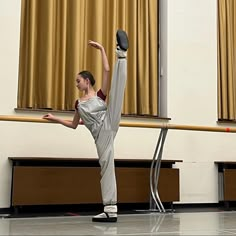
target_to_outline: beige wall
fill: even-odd
[[[217,104],[216,31],[216,0],[162,0],[165,2],[163,6],[163,34],[166,38],[162,46],[167,63],[163,64],[163,79],[167,85],[167,115],[173,120],[169,123],[213,126],[217,126]],[[234,146],[236,134],[215,133],[169,130],[163,155],[163,159],[179,159],[185,161],[177,166],[180,168],[181,203],[218,202],[217,188],[217,169],[214,164],[214,160],[234,160],[236,153]],[[8,156],[33,156],[68,157],[85,157],[89,158],[97,156],[93,141],[88,131],[82,125],[76,130],[71,130],[56,124],[46,124],[11,122],[0,121],[0,171],[1,175],[0,182],[0,208],[9,207],[10,201],[11,173],[11,166],[8,160]],[[17,90],[20,13],[20,0],[0,0],[0,28],[1,32],[0,43],[0,63],[1,67],[0,74],[1,78],[0,95],[0,115],[20,115],[41,117],[42,113],[15,113]],[[121,127],[116,140],[116,158],[152,158],[159,131],[154,129],[134,128],[125,128]]]

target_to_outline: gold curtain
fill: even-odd
[[[75,77],[78,72],[82,70],[88,70],[92,72],[96,80],[96,90],[101,86],[102,73],[103,69],[102,65],[101,56],[97,51],[87,46],[88,40],[91,39],[99,42],[103,44],[107,53],[111,68],[112,69],[115,62],[116,34],[117,29],[122,29],[127,32],[129,39],[130,47],[128,51],[128,77],[122,114],[149,115],[158,115],[158,0],[152,0],[34,0],[22,0],[21,11],[21,27],[20,50],[19,78],[18,91],[18,108],[27,108],[40,109],[45,108],[55,110],[73,110],[75,101],[80,94],[75,86]]]
[[[236,120],[236,59],[236,14],[236,4],[235,0],[218,0],[218,120]]]

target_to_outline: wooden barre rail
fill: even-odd
[[[139,122],[135,122],[121,121],[120,126],[124,127],[128,127],[147,128],[160,128],[169,129],[182,130],[199,131],[218,132],[227,132],[236,133],[236,128],[232,127],[215,127],[203,126],[183,125],[179,125],[163,123],[158,123],[154,122],[150,123]],[[8,121],[23,122],[27,122],[46,123],[55,123],[41,118],[26,117],[12,116],[6,116],[2,115],[1,117],[0,115],[0,121]]]

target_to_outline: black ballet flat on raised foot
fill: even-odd
[[[121,50],[127,51],[127,50],[129,46],[128,36],[127,35],[125,31],[121,30],[117,30],[116,36],[117,42],[117,46],[119,46]]]

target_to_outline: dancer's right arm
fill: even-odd
[[[89,40],[89,45],[95,48],[100,50],[101,51],[103,66],[103,77],[101,89],[102,93],[106,96],[108,91],[110,81],[109,78],[110,71],[110,67],[107,56],[105,50],[103,46],[97,42]]]
[[[70,128],[75,129],[76,129],[79,124],[80,118],[80,117],[77,111],[76,110],[72,121],[66,120],[61,119],[55,116],[50,113],[47,114],[42,117],[44,119],[58,123]]]

